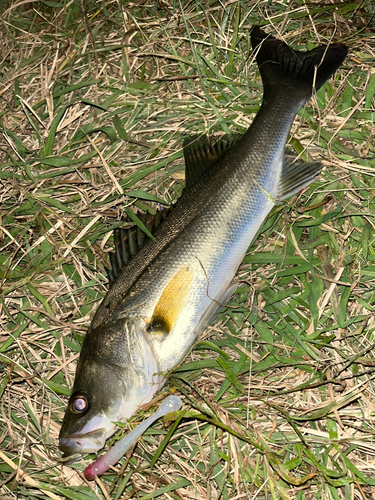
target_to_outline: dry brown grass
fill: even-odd
[[[166,1],[82,2],[8,2],[2,6],[0,96],[0,356],[0,498],[164,498],[203,499],[281,498],[362,499],[374,496],[374,302],[375,252],[373,247],[374,131],[374,33],[372,3],[322,2],[297,3],[241,2],[181,2]],[[148,465],[171,424],[156,424],[138,445],[124,469],[117,469],[90,485],[81,475],[87,460],[68,466],[57,463],[57,439],[82,340],[96,307],[106,292],[105,269],[112,231],[125,216],[125,207],[155,212],[154,197],[167,204],[179,197],[184,182],[181,135],[193,132],[242,131],[248,127],[259,105],[262,90],[247,38],[252,25],[261,21],[291,44],[347,42],[351,53],[343,68],[296,119],[291,144],[296,151],[323,160],[327,167],[318,183],[270,216],[239,272],[242,287],[234,300],[174,375],[168,387],[180,392],[187,411],[162,455],[151,470]],[[232,372],[235,385],[227,381]]]

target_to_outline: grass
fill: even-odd
[[[0,498],[138,499],[363,499],[375,496],[375,401],[374,314],[375,308],[374,179],[374,7],[372,2],[228,2],[126,1],[104,2],[46,0],[30,2],[5,2],[1,5],[0,148]],[[322,160],[326,167],[316,184],[271,212],[239,270],[240,287],[230,303],[171,377],[164,393],[172,390],[181,395],[185,407],[173,422],[155,423],[128,457],[95,483],[85,482],[82,472],[93,456],[69,466],[58,463],[57,435],[73,381],[76,360],[91,317],[106,292],[106,275],[112,230],[137,209],[154,213],[159,203],[168,205],[182,193],[184,174],[181,136],[188,133],[243,132],[250,125],[261,99],[261,83],[249,44],[249,31],[257,22],[296,47],[336,41],[348,44],[351,52],[341,69],[298,114],[289,143],[301,156]],[[137,413],[124,427],[132,428],[154,408]]]

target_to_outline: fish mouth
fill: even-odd
[[[107,436],[106,429],[103,427],[84,434],[72,434],[64,437],[60,437],[59,441],[59,445],[60,449],[63,453],[63,458],[71,456],[71,455],[80,453],[81,455],[95,452],[104,446]]]

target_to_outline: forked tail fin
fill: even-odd
[[[343,62],[348,52],[348,47],[341,45],[320,46],[310,51],[303,52],[294,50],[284,42],[266,34],[259,26],[255,26],[251,33],[252,48],[257,51],[256,57],[264,87],[264,102],[267,102],[271,92],[280,91],[285,92],[287,86],[291,99],[297,100],[301,106],[310,98],[314,90],[318,90]]]

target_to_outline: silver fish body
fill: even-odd
[[[280,41],[265,35],[257,26],[252,33],[253,48],[258,51],[257,58],[264,86],[263,103],[251,126],[245,134],[223,153],[217,161],[205,163],[194,154],[194,145],[188,145],[192,154],[186,156],[186,187],[176,206],[154,234],[155,241],[149,240],[116,278],[96,314],[85,339],[77,369],[73,391],[60,434],[60,447],[66,454],[91,452],[100,448],[115,429],[114,421],[127,419],[143,404],[151,400],[156,391],[164,384],[167,375],[183,358],[209,322],[229,299],[235,288],[231,282],[243,257],[266,216],[278,200],[286,198],[309,184],[320,171],[321,165],[317,163],[305,164],[298,162],[292,164],[285,160],[285,144],[296,113],[311,95],[314,85],[318,89],[344,60],[348,50],[343,46],[320,47],[309,52],[296,52]]]

